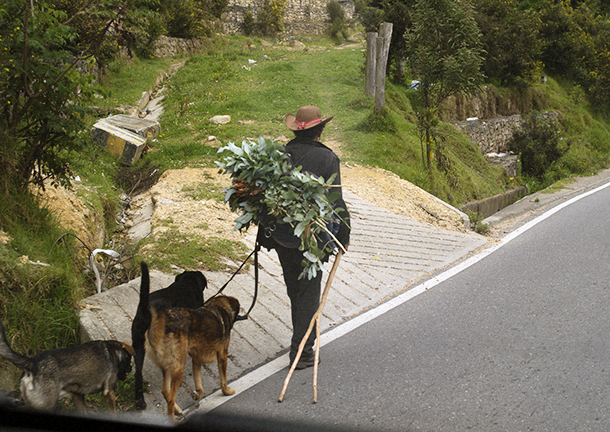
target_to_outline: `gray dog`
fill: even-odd
[[[0,355],[24,371],[20,383],[21,394],[25,403],[32,408],[44,410],[56,410],[59,406],[58,402],[62,398],[71,396],[78,411],[85,412],[84,396],[102,391],[109,411],[116,412],[114,387],[118,379],[124,380],[131,369],[131,360],[135,352],[129,344],[111,340],[107,341],[91,341],[75,347],[50,350],[41,352],[30,358],[14,352],[9,345],[6,338],[3,324],[0,319]]]

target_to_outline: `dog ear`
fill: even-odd
[[[122,342],[121,341],[121,345],[124,350],[126,350],[133,358],[136,354],[134,348],[130,345],[126,343]]]
[[[236,317],[239,313],[240,309],[240,304],[238,300],[236,298],[232,297],[228,297],[228,299],[231,307]]]
[[[206,289],[207,287],[207,280],[205,276],[200,272],[198,272],[197,277],[199,285],[200,286],[202,291]]]

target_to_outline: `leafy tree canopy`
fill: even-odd
[[[405,33],[406,51],[412,73],[420,82],[417,90],[419,102],[418,113],[418,126],[420,137],[426,148],[426,160],[429,168],[431,159],[431,144],[436,141],[436,126],[438,122],[436,112],[441,103],[449,97],[462,92],[468,93],[477,90],[483,78],[480,68],[483,60],[480,41],[481,35],[473,17],[471,7],[460,0],[418,0],[413,15],[413,27]],[[437,161],[443,161],[441,146],[437,145]],[[443,167],[446,171],[449,167]]]
[[[530,82],[541,73],[543,63],[540,59],[542,47],[538,29],[540,21],[532,9],[521,10],[517,2],[513,0],[508,0],[500,2],[492,0],[473,0],[475,18],[482,35],[482,40],[485,58],[482,68],[488,79],[493,80],[505,85],[526,84]]]
[[[484,78],[480,71],[480,67],[483,61],[481,46],[481,34],[473,17],[471,7],[460,0],[418,0],[413,17],[413,27],[407,31],[405,35],[407,57],[414,76],[420,80],[423,96],[429,100],[425,105],[438,107],[443,100],[457,93],[476,90]]]
[[[143,32],[146,21],[156,0],[142,0],[130,2],[117,0],[92,1],[68,0],[58,2],[6,0],[0,5],[0,140],[2,147],[0,154],[0,184],[5,186],[10,183],[24,189],[30,181],[41,186],[46,178],[65,183],[69,176],[68,153],[82,147],[85,110],[81,101],[102,90],[94,84],[93,77],[86,72],[103,56],[104,48],[118,49],[120,44],[127,44]]]

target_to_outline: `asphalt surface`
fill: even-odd
[[[570,200],[576,196],[592,190],[610,181],[610,170],[605,170],[595,176],[581,177],[575,178],[573,182],[566,184],[563,188],[541,191],[527,196],[513,204],[486,218],[483,222],[494,228],[494,235],[498,236],[502,236],[510,232],[542,214],[550,209]]]
[[[300,371],[293,376],[282,404],[276,401],[287,371],[282,370],[267,377],[231,398],[218,397],[224,403],[205,414],[190,417],[204,425],[210,415],[227,419],[241,416],[267,422],[282,421],[317,429],[317,425],[338,426],[351,431],[512,431],[606,431],[610,429],[610,389],[608,385],[610,356],[607,327],[610,304],[610,268],[608,264],[610,219],[605,216],[610,202],[610,187],[605,187],[546,213],[515,233],[491,254],[484,251],[435,277],[443,281],[424,291],[415,287],[406,293],[420,292],[401,303],[391,300],[394,307],[350,330],[320,348],[323,360],[318,372],[317,403],[312,403],[312,370]],[[359,320],[361,316],[329,332],[327,336]]]
[[[436,229],[392,214],[366,201],[351,195],[345,196],[352,215],[352,238],[349,252],[343,257],[333,283],[321,323],[322,335],[337,326],[408,291],[414,286],[459,263],[475,252],[491,247],[495,239],[503,237],[541,214],[609,181],[610,171],[605,171],[596,176],[581,178],[557,191],[530,195],[484,220],[492,228],[489,236]],[[258,301],[252,312],[249,320],[236,323],[232,333],[228,374],[230,383],[271,365],[276,368],[288,366],[287,351],[291,334],[289,302],[286,294],[279,263],[274,252],[263,252],[259,259],[261,272]],[[130,342],[130,325],[137,306],[139,287],[139,278],[83,300],[81,313],[82,339],[113,339]],[[191,364],[187,362],[184,379],[178,397],[178,403],[188,416],[209,402],[206,398],[220,387],[215,363],[204,367],[203,382],[206,397],[200,402],[194,402],[191,396],[193,388]],[[155,365],[147,359],[144,368],[144,377],[149,386],[146,395],[148,409],[139,414],[149,418],[162,418],[166,405],[161,393],[161,375]],[[249,270],[239,273],[226,289],[224,293],[239,298],[243,309],[249,308],[254,286],[252,265]],[[206,273],[209,283],[209,290],[205,295],[210,296],[230,278],[231,274],[223,273]],[[151,272],[151,289],[155,290],[170,284],[174,276]],[[248,242],[253,246],[253,233]]]

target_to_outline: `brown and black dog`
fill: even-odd
[[[153,361],[161,370],[163,375],[163,384],[162,393],[167,403],[167,414],[174,420],[174,413],[181,414],[181,409],[176,403],[177,392],[182,382],[187,355],[192,356],[193,378],[198,396],[197,400],[202,399],[204,392],[202,382],[201,369],[203,365],[217,361],[222,392],[226,395],[231,395],[236,392],[227,386],[227,373],[228,351],[231,330],[240,310],[239,301],[233,297],[219,296],[213,298],[204,306],[198,309],[176,308],[167,309],[151,305],[152,321],[146,336],[146,350]]]
[[[197,308],[203,306],[204,302],[203,292],[207,286],[207,281],[204,275],[199,271],[186,271],[176,276],[174,282],[167,287],[150,293],[150,280],[148,267],[145,262],[141,262],[141,284],[139,305],[131,327],[132,343],[135,353],[135,402],[136,408],[142,410],[146,408],[143,392],[143,379],[142,372],[145,355],[145,334],[150,326],[151,318],[149,303],[162,305],[167,308],[174,307]]]
[[[135,352],[129,344],[112,340],[88,342],[75,347],[57,349],[41,352],[32,357],[27,357],[14,352],[7,342],[2,322],[0,319],[0,355],[24,371],[20,383],[21,395],[26,405],[36,409],[47,410],[58,410],[60,398],[71,396],[78,411],[85,412],[84,395],[103,392],[107,408],[112,414],[116,412],[114,387],[118,379],[125,380],[127,375],[131,370],[131,359]]]

